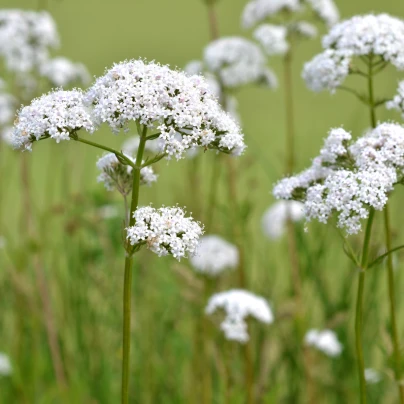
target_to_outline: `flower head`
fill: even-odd
[[[127,237],[131,245],[141,245],[145,244],[149,249],[160,256],[170,255],[179,260],[189,254],[194,254],[198,245],[198,241],[203,232],[203,227],[197,222],[190,217],[185,217],[185,213],[181,208],[175,207],[165,207],[158,209],[152,208],[151,206],[138,208],[133,215],[135,219],[135,225],[127,228]]]
[[[214,235],[208,235],[202,237],[196,253],[190,258],[190,262],[196,271],[211,276],[216,276],[228,269],[235,269],[239,263],[239,255],[237,247],[218,236]]]
[[[88,84],[90,80],[90,76],[85,66],[81,63],[75,63],[64,57],[58,57],[45,61],[40,67],[40,75],[47,78],[52,85],[58,87],[65,87],[74,84]]]
[[[48,57],[49,49],[58,46],[59,40],[55,23],[50,15],[44,11],[38,12],[13,9],[0,10],[0,57],[4,58],[7,69],[11,71],[27,73],[33,69],[39,67]]]
[[[43,136],[55,139],[57,143],[63,140],[69,140],[71,135],[75,132],[81,129],[85,129],[88,133],[93,133],[96,128],[91,112],[83,103],[83,95],[81,91],[77,90],[68,91],[59,90],[49,93],[33,100],[29,106],[24,107],[19,111],[12,136],[13,146],[17,149],[26,150],[31,150],[32,142],[39,139]]]
[[[87,93],[87,101],[94,105],[94,115],[102,122],[107,122],[114,132],[119,132],[121,128],[126,128],[130,121],[135,121],[159,132],[159,138],[164,141],[164,150],[168,158],[174,156],[178,159],[182,157],[185,151],[197,147],[210,148],[237,155],[241,154],[245,147],[241,130],[231,117],[221,109],[219,104],[215,98],[208,90],[206,81],[200,76],[188,76],[183,72],[172,70],[167,66],[162,66],[155,63],[146,63],[140,59],[116,64],[101,77],[97,79],[95,83]]]
[[[331,27],[338,22],[340,17],[338,9],[335,4],[333,0],[306,0],[318,18],[325,22],[327,26]]]
[[[221,324],[221,328],[225,335],[226,339],[237,341],[241,343],[245,343],[249,340],[249,336],[247,328],[247,318],[251,316],[263,323],[268,324],[272,323],[274,320],[273,314],[269,305],[265,299],[245,290],[234,289],[213,295],[209,300],[205,310],[206,314],[211,315],[219,309],[224,310],[226,316],[224,320]]]
[[[12,366],[8,355],[5,354],[0,352],[0,376],[7,376],[11,374],[12,372]]]
[[[313,329],[308,331],[305,337],[305,343],[309,346],[311,346],[326,354],[327,356],[334,357],[339,356],[341,353],[343,348],[342,344],[338,340],[337,335],[331,330],[326,329],[321,331]]]
[[[262,218],[262,228],[264,233],[268,238],[273,239],[277,239],[283,236],[286,226],[288,220],[295,222],[302,220],[304,217],[304,206],[301,202],[295,201],[278,201],[268,208],[264,214]]]
[[[404,127],[391,123],[382,123],[351,144],[351,135],[341,128],[331,130],[318,157],[314,159],[311,167],[300,174],[282,180],[274,187],[274,195],[281,199],[295,199],[303,201],[306,220],[316,219],[325,224],[333,213],[338,213],[338,226],[344,228],[348,234],[358,233],[361,229],[361,220],[368,218],[370,209],[382,210],[387,202],[389,194],[393,189],[395,184],[403,180],[404,174]]]
[[[392,100],[391,100],[386,103],[386,107],[389,109],[394,109],[401,112],[403,119],[404,117],[404,81],[401,81],[398,86],[397,93]]]
[[[267,54],[270,55],[284,54],[288,51],[289,47],[289,43],[287,41],[287,36],[288,32],[286,27],[284,26],[268,24],[262,24],[255,30],[253,35],[255,39],[259,42]]]
[[[212,42],[205,48],[204,55],[204,61],[209,71],[215,73],[218,77],[222,85],[227,88],[233,88],[252,83],[263,83],[268,86],[274,86],[277,84],[272,82],[274,75],[266,66],[266,60],[264,55],[258,46],[252,42],[241,37],[224,37]]]
[[[117,190],[123,195],[127,195],[132,191],[133,181],[133,168],[129,165],[125,165],[121,162],[118,159],[114,153],[107,153],[98,160],[96,164],[101,173],[98,177],[98,182],[103,182],[106,189],[110,191]],[[157,176],[151,167],[148,166],[141,169],[140,174],[140,185],[150,185],[157,180]],[[130,160],[135,164],[135,160],[129,155],[124,155]]]

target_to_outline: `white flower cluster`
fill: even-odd
[[[223,37],[212,42],[205,48],[204,55],[204,62],[210,72],[216,74],[221,84],[227,88],[233,88],[252,83],[261,83],[269,87],[276,87],[277,83],[275,75],[266,65],[266,60],[264,55],[258,46],[252,42],[242,37]]]
[[[12,366],[8,355],[5,354],[0,352],[0,376],[7,376],[11,374],[12,372]]]
[[[251,0],[245,7],[242,16],[242,24],[244,28],[250,28],[282,11],[296,12],[301,10],[301,5],[299,0]]]
[[[49,48],[54,48],[58,46],[59,42],[56,26],[50,14],[44,11],[38,12],[13,9],[4,9],[0,11],[0,57],[4,58],[6,67],[11,71],[26,73],[39,66],[48,59]]]
[[[302,75],[302,77],[305,81],[308,88],[316,93],[325,90],[329,90],[332,94],[339,87],[348,75],[350,70],[350,65],[352,56],[352,52],[348,50],[338,50],[328,49],[316,56],[310,61],[304,64]]]
[[[103,182],[106,189],[110,191],[117,190],[123,195],[127,195],[132,191],[133,183],[133,169],[131,166],[122,164],[118,159],[114,153],[107,153],[98,160],[96,164],[97,168],[102,172],[97,178],[98,182]],[[148,166],[141,169],[140,174],[140,184],[150,186],[152,183],[157,181],[157,176],[151,167]],[[130,155],[124,155],[134,163],[136,162]]]
[[[216,99],[208,90],[206,81],[200,76],[188,76],[182,72],[172,70],[167,66],[162,66],[155,63],[146,63],[141,60],[133,60],[114,65],[104,76],[98,78],[87,94],[87,102],[94,104],[94,115],[102,122],[107,122],[116,134],[122,128],[126,128],[130,121],[136,120],[152,129],[157,129],[164,144],[164,152],[170,157],[181,158],[186,150],[198,147],[211,148],[236,155],[241,154],[245,147],[241,130],[231,117],[221,109]]]
[[[322,331],[315,329],[311,329],[313,330],[309,330],[305,336],[305,342],[308,346],[312,346],[322,352],[328,356],[333,357],[339,356],[342,352],[343,348],[342,344],[338,341],[337,335],[331,330],[326,329]]]
[[[289,44],[287,40],[288,31],[286,27],[277,25],[269,24],[262,24],[255,30],[253,35],[256,40],[260,43],[266,54],[271,55],[285,54],[289,49]]]
[[[83,101],[83,93],[78,90],[66,91],[58,90],[44,95],[39,98],[33,100],[29,106],[24,107],[19,111],[17,120],[16,120],[12,137],[12,141],[14,148],[24,150],[31,150],[33,140],[38,140],[43,136],[48,136],[53,139],[58,143],[63,140],[69,140],[72,133],[83,128],[89,133],[93,133],[96,128],[90,109],[84,106]]]
[[[391,100],[386,103],[386,107],[389,109],[393,109],[397,110],[401,112],[403,119],[404,117],[404,81],[401,81],[398,86],[397,93],[392,100]]]
[[[326,89],[333,91],[339,86],[348,74],[351,61],[354,56],[378,56],[383,60],[391,63],[399,70],[404,70],[404,21],[386,14],[374,15],[370,14],[362,16],[355,16],[336,25],[330,30],[329,34],[324,37],[322,42],[325,50],[322,54],[318,55],[304,67],[303,76],[309,88],[316,92]]]
[[[181,208],[175,207],[165,207],[158,209],[149,206],[138,208],[133,215],[135,219],[135,225],[127,228],[127,237],[131,245],[141,245],[145,244],[149,249],[160,256],[170,255],[179,260],[189,254],[194,254],[198,245],[198,241],[203,232],[203,227],[197,222],[190,217],[185,217],[185,213]]]
[[[274,317],[268,302],[263,298],[244,290],[233,289],[213,295],[209,300],[205,310],[206,314],[211,315],[219,309],[223,309],[226,315],[224,320],[221,324],[221,328],[225,335],[226,339],[244,343],[249,340],[247,321],[248,317],[253,317],[259,321],[268,324],[274,322]]]
[[[330,27],[334,26],[338,22],[340,17],[339,12],[333,0],[306,0],[316,15]]]
[[[87,85],[90,81],[90,75],[86,67],[81,63],[75,63],[68,59],[63,57],[55,57],[57,58],[50,59],[44,62],[40,67],[40,75],[47,78],[52,85],[58,87],[65,87],[74,84],[80,84]]]
[[[237,267],[239,263],[239,253],[237,247],[216,235],[208,235],[201,238],[200,243],[196,252],[190,259],[190,261],[193,267],[197,272],[210,276],[217,276],[228,269],[233,269]]]
[[[1,88],[0,90],[0,127],[9,124],[12,120],[15,114],[16,106],[16,102],[15,98],[11,95],[5,92],[1,91]]]
[[[361,220],[368,217],[370,207],[381,211],[387,202],[389,193],[393,190],[394,185],[403,178],[404,170],[404,127],[391,123],[383,123],[367,133],[352,144],[348,146],[351,135],[342,129],[333,129],[326,141],[319,157],[314,159],[312,167],[297,176],[283,179],[274,187],[274,194],[277,198],[284,199],[298,198],[304,202],[305,217],[308,221],[315,219],[325,224],[333,212],[338,212],[338,226],[344,228],[348,234],[357,234],[361,229]]]
[[[262,218],[262,228],[265,235],[272,240],[278,239],[284,235],[288,219],[296,223],[304,218],[304,206],[301,202],[295,201],[278,201],[268,208],[265,212]]]

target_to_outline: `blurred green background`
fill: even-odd
[[[12,380],[0,379],[0,403],[116,403],[119,397],[122,260],[120,218],[101,221],[97,208],[111,204],[122,210],[119,197],[106,192],[96,181],[95,161],[100,152],[80,144],[44,142],[35,145],[29,157],[32,207],[37,219],[38,240],[24,241],[23,196],[19,169],[20,153],[2,149],[0,187],[0,232],[8,243],[0,253],[0,350],[11,355],[15,371]],[[200,59],[204,47],[209,41],[207,14],[202,0],[140,0],[132,1],[51,0],[39,2],[51,13],[57,24],[61,39],[61,49],[56,53],[85,64],[95,77],[116,62],[139,57],[182,68],[191,59]],[[132,403],[189,403],[195,395],[193,370],[196,350],[191,336],[203,303],[198,279],[187,278],[187,262],[175,263],[169,259],[159,259],[143,250],[136,263],[134,285],[134,319]],[[273,183],[282,177],[284,154],[284,97],[280,59],[274,57],[268,62],[278,75],[279,89],[274,91],[248,87],[237,93],[241,118],[248,150],[240,160],[239,187],[248,215],[244,228],[245,244],[248,250],[249,282],[252,290],[268,298],[274,306],[276,315],[290,310],[286,248],[283,242],[268,243],[261,234],[260,216],[273,201],[271,193]],[[352,284],[357,280],[347,259],[340,251],[341,242],[331,229],[314,225],[306,236],[301,229],[299,247],[309,282],[305,289],[308,327],[335,326],[346,347],[343,359],[330,363],[314,357],[319,369],[319,403],[356,403],[356,378],[352,344]],[[303,63],[320,51],[321,45],[318,39],[302,43],[295,55],[293,70],[294,75],[297,143],[297,169],[303,169],[317,153],[329,129],[341,125],[358,137],[369,125],[369,111],[347,92],[311,94],[300,77]],[[153,202],[155,206],[177,204],[187,206],[197,219],[203,220],[207,196],[207,184],[213,155],[203,155],[199,173],[203,200],[195,200],[190,192],[193,166],[189,161],[159,162],[159,182],[150,189],[142,189],[141,204]],[[288,365],[297,349],[293,331],[286,325],[272,328],[268,335],[258,328],[254,332],[261,345],[256,356],[267,355],[272,386],[263,402],[307,402],[291,393],[298,390],[300,368],[288,378]],[[384,367],[389,361],[387,352],[385,279],[377,272],[368,283],[366,353],[370,365]],[[34,269],[37,255],[42,255],[46,281],[50,289],[50,303],[62,352],[69,387],[62,389],[55,382],[42,316],[40,283]],[[370,12],[386,12],[404,19],[404,3],[396,0],[336,0],[342,18]],[[220,0],[217,5],[220,36],[251,35],[240,28],[240,16],[246,0]],[[392,96],[403,74],[390,67],[375,80],[377,97]],[[387,371],[386,380],[369,393],[373,403],[395,403],[395,388]],[[395,245],[402,244],[403,234],[398,232],[403,224],[399,190],[394,199]],[[114,136],[104,127],[97,136],[99,142],[119,147],[127,135]],[[1,0],[1,8],[38,9],[36,1]],[[225,236],[229,233],[229,219],[219,205],[216,230]],[[401,119],[397,113],[378,108],[378,120]],[[232,279],[225,279],[215,287],[232,286]],[[374,249],[380,248],[379,232],[375,232]],[[313,280],[310,271],[318,275],[325,284]],[[290,348],[283,354],[282,341]],[[360,87],[359,79],[354,79],[352,85]],[[234,397],[233,403],[244,402]]]

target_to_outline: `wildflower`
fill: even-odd
[[[312,9],[319,19],[323,21],[327,26],[331,27],[338,22],[340,17],[339,12],[335,4],[332,0],[306,0]]]
[[[95,84],[88,90],[86,100],[94,106],[94,115],[99,121],[108,123],[114,132],[119,132],[121,128],[126,128],[129,122],[135,120],[151,129],[159,131],[159,138],[164,141],[164,151],[168,158],[175,157],[180,160],[186,150],[199,147],[216,149],[220,151],[237,155],[241,154],[245,147],[241,130],[231,117],[223,111],[215,98],[208,90],[206,81],[200,76],[188,76],[183,72],[171,70],[168,66],[163,66],[153,63],[146,63],[141,60],[134,60],[116,64],[101,77],[97,79]]]
[[[226,316],[224,320],[221,324],[221,328],[225,335],[226,339],[244,343],[249,340],[247,321],[248,317],[253,317],[259,321],[268,324],[272,323],[274,320],[273,314],[267,301],[263,298],[244,290],[239,290],[235,289],[213,295],[209,300],[205,310],[206,314],[211,315],[219,309],[224,310]]]
[[[12,366],[8,355],[5,354],[0,352],[0,376],[7,376],[11,374],[12,372]]]
[[[190,261],[196,271],[211,276],[216,276],[228,269],[233,269],[237,267],[239,263],[239,255],[237,247],[216,235],[209,235],[201,238],[200,243],[195,255],[191,256]]]
[[[326,329],[321,331],[316,329],[312,329],[307,332],[305,336],[305,343],[309,346],[311,346],[326,354],[327,356],[334,357],[339,356],[341,353],[343,348],[342,344],[338,340],[337,335],[331,330]]]
[[[341,128],[331,130],[318,157],[314,159],[311,167],[300,174],[281,180],[274,188],[274,195],[280,199],[296,199],[304,202],[304,211],[307,221],[315,219],[325,224],[335,211],[338,215],[338,226],[344,228],[348,234],[357,234],[361,229],[361,220],[368,218],[370,207],[381,211],[387,203],[389,193],[393,190],[395,184],[403,180],[404,158],[404,127],[391,123],[382,123],[349,145],[352,136]]]
[[[392,100],[391,100],[386,103],[386,107],[389,109],[394,109],[401,112],[403,119],[404,117],[404,81],[401,81],[398,86],[397,93]]]
[[[365,377],[366,383],[371,384],[376,384],[380,382],[382,378],[380,372],[377,371],[377,370],[370,368],[366,368],[365,371]]]
[[[29,106],[24,107],[19,111],[12,137],[13,145],[16,149],[27,150],[31,150],[33,140],[38,140],[42,137],[49,137],[56,140],[57,143],[63,140],[69,140],[71,135],[75,132],[83,128],[89,133],[93,133],[96,128],[91,112],[83,103],[83,95],[81,91],[77,90],[68,91],[58,90],[49,93],[33,100]]]
[[[49,49],[59,46],[59,39],[55,23],[49,13],[43,11],[39,12],[19,10],[15,9],[4,9],[0,11],[0,57],[4,58],[6,68],[11,71],[17,72],[26,73],[40,66],[44,61],[48,59]]]
[[[288,51],[289,47],[289,43],[287,41],[287,28],[284,26],[280,26],[269,24],[261,24],[254,32],[254,37],[261,45],[265,51],[269,55],[284,54]]]
[[[179,260],[189,254],[194,254],[198,245],[198,241],[203,232],[203,227],[191,217],[185,217],[185,213],[180,207],[165,207],[158,209],[149,206],[139,208],[132,214],[135,219],[135,225],[127,228],[127,237],[131,245],[136,246],[144,245],[159,256],[171,255],[175,258]]]
[[[110,191],[117,190],[123,195],[127,195],[132,191],[133,181],[133,168],[129,165],[125,165],[120,162],[114,153],[107,153],[98,160],[96,164],[101,173],[98,177],[98,182],[103,182],[106,189]],[[148,166],[141,169],[140,174],[140,185],[150,185],[157,180],[157,176],[151,167]],[[130,160],[135,164],[135,159],[128,155],[124,155]]]
[[[49,80],[52,85],[58,87],[63,87],[75,84],[88,84],[90,81],[90,76],[85,66],[81,63],[75,63],[64,57],[58,57],[45,61],[40,67],[40,74]]]
[[[286,226],[288,220],[295,222],[302,220],[304,217],[304,206],[301,202],[295,201],[278,201],[268,208],[264,214],[262,218],[262,228],[265,235],[271,239],[277,239],[283,236]]]
[[[266,62],[265,57],[258,46],[246,39],[239,37],[224,37],[212,42],[205,48],[204,55],[204,61],[209,71],[215,73],[218,77],[221,84],[227,88],[234,88],[253,83],[262,83],[270,87],[275,87],[274,75],[266,66]]]

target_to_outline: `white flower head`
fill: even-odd
[[[330,27],[334,26],[338,22],[340,17],[338,9],[335,4],[333,0],[306,0],[313,10],[318,17],[323,21]]]
[[[299,0],[250,0],[245,7],[242,16],[242,24],[244,28],[251,28],[261,22],[273,16],[282,11],[295,12],[299,11],[301,9],[301,5]]]
[[[377,370],[370,368],[366,368],[365,371],[365,379],[367,384],[376,384],[380,382],[382,378],[381,374]]]
[[[299,35],[299,36],[303,38],[312,39],[316,37],[318,32],[317,27],[312,24],[306,21],[297,21],[296,23],[292,24],[291,29]]]
[[[74,84],[80,84],[87,85],[90,81],[90,75],[86,67],[81,63],[75,63],[68,59],[63,57],[57,57],[45,61],[40,67],[40,75],[47,78],[52,85],[58,87],[65,87]]]
[[[221,324],[221,328],[225,335],[226,339],[244,343],[249,340],[247,321],[248,317],[253,317],[259,321],[266,324],[270,324],[275,320],[271,309],[268,303],[265,299],[245,290],[234,289],[228,291],[217,293],[210,298],[205,309],[206,314],[211,315],[219,309],[225,310],[225,319]]]
[[[332,94],[338,88],[349,74],[350,64],[351,63],[352,51],[343,49],[340,50],[328,49],[316,56],[310,61],[305,64],[303,69],[302,76],[305,81],[308,88],[313,91],[317,92],[325,90],[329,90]]]
[[[121,128],[126,128],[130,121],[136,121],[152,130],[158,130],[160,139],[164,140],[164,151],[168,158],[174,157],[181,158],[187,150],[197,147],[216,149],[220,151],[236,155],[245,148],[243,137],[239,126],[230,116],[222,110],[217,100],[209,91],[205,79],[201,76],[189,76],[183,72],[172,70],[167,66],[162,66],[155,63],[146,63],[140,59],[116,64],[97,80],[87,93],[87,102],[94,105],[94,114],[99,121],[108,123],[113,131],[117,133]]]
[[[295,201],[278,201],[268,208],[265,212],[262,218],[262,229],[265,235],[272,240],[278,239],[284,235],[288,219],[296,223],[304,218],[304,206],[301,202]]]
[[[11,374],[13,369],[12,368],[11,362],[8,355],[5,354],[0,352],[0,376],[8,376]]]
[[[91,112],[83,103],[83,95],[81,91],[77,90],[68,91],[59,90],[49,93],[33,100],[30,105],[22,108],[19,112],[15,125],[13,135],[13,146],[17,149],[26,150],[31,150],[31,145],[34,140],[38,140],[43,136],[49,137],[56,140],[57,143],[63,140],[69,140],[72,133],[81,129],[85,129],[88,133],[93,133],[96,128]]]
[[[123,195],[127,195],[132,191],[133,183],[133,169],[130,165],[126,165],[119,161],[114,153],[107,153],[98,160],[96,164],[101,173],[98,177],[98,182],[103,182],[106,189],[110,191],[117,190]],[[157,181],[157,176],[151,167],[148,166],[141,169],[140,174],[140,185],[151,185],[152,183]],[[135,159],[129,155],[125,155],[129,160],[135,163]]]
[[[342,344],[338,340],[337,336],[334,331],[326,329],[321,331],[316,329],[312,329],[307,332],[305,336],[305,342],[308,346],[312,346],[322,352],[328,356],[335,357],[340,355],[343,349]]]
[[[391,100],[386,103],[386,107],[389,109],[394,109],[400,112],[401,112],[403,119],[404,117],[404,81],[401,81],[398,86],[397,93],[392,100]]]
[[[40,66],[48,57],[49,49],[59,46],[59,39],[55,23],[49,13],[44,11],[38,12],[13,9],[4,9],[0,11],[0,56],[4,59],[6,68],[11,71],[26,73]]]
[[[235,269],[239,263],[239,253],[237,247],[216,235],[208,235],[202,237],[196,253],[190,257],[191,264],[196,271],[203,274],[214,277],[229,269]]]
[[[223,37],[212,42],[205,48],[204,55],[204,62],[208,69],[217,75],[222,85],[226,88],[236,88],[247,84],[256,83],[262,83],[268,86],[274,84],[268,78],[270,70],[267,68],[265,56],[256,44],[242,37]]]
[[[179,260],[183,257],[194,254],[198,245],[199,239],[203,232],[203,227],[191,217],[185,217],[185,211],[178,207],[165,207],[158,209],[149,206],[138,208],[134,213],[135,225],[127,228],[127,237],[131,245],[141,245],[145,244],[150,250],[160,256],[170,255]]]
[[[258,41],[264,50],[268,55],[281,55],[286,53],[289,49],[289,44],[287,40],[287,36],[288,32],[286,27],[284,26],[269,24],[262,24],[255,30],[253,34],[254,38]]]

